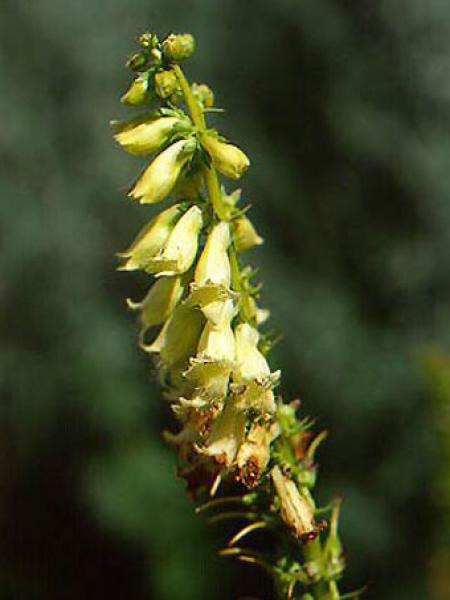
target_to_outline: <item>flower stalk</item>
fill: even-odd
[[[189,493],[201,502],[196,511],[208,513],[210,522],[240,523],[242,528],[234,529],[220,554],[265,568],[273,577],[278,598],[306,600],[335,600],[343,597],[337,587],[345,565],[338,533],[339,502],[323,508],[317,507],[311,493],[317,476],[316,449],[327,434],[312,435],[310,418],[299,418],[299,401],[286,403],[274,392],[280,381],[280,372],[271,370],[267,357],[271,339],[259,330],[269,313],[258,307],[259,287],[251,284],[252,270],[242,264],[241,254],[262,242],[245,210],[237,206],[241,196],[240,189],[228,194],[219,179],[219,173],[227,179],[239,179],[251,164],[245,153],[207,125],[205,113],[213,109],[214,95],[206,84],[189,83],[179,63],[193,54],[196,44],[191,34],[171,35],[161,42],[155,34],[146,32],[139,39],[141,49],[129,58],[127,65],[137,76],[121,100],[125,104],[142,107],[146,112],[139,118],[123,123],[113,122],[116,140],[125,151],[141,156],[157,153],[129,192],[130,198],[142,204],[158,204],[171,196],[175,202],[153,217],[122,256],[121,270],[142,270],[154,278],[152,286],[141,302],[128,301],[129,307],[139,313],[141,347],[148,352],[158,369],[159,379],[177,422],[176,432],[165,432],[165,437],[177,450],[179,475],[185,479]],[[260,554],[253,544],[263,536],[273,540],[271,553]],[[328,521],[318,517],[329,513]]]

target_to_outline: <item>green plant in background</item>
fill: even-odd
[[[344,569],[344,555],[338,532],[340,501],[336,499],[325,507],[317,507],[311,493],[317,476],[316,450],[327,434],[312,434],[310,418],[299,418],[299,400],[286,404],[275,391],[280,382],[280,371],[271,371],[266,357],[274,341],[273,335],[259,331],[269,313],[257,305],[260,287],[253,282],[255,272],[241,260],[243,252],[263,242],[247,215],[249,206],[242,204],[240,189],[228,190],[219,182],[219,175],[237,181],[251,164],[245,153],[206,124],[206,113],[216,111],[213,91],[205,84],[189,84],[179,63],[193,54],[196,43],[190,34],[170,35],[161,43],[155,34],[145,33],[139,38],[140,48],[126,63],[136,76],[121,100],[124,104],[143,108],[143,112],[128,122],[112,122],[115,138],[125,151],[141,156],[157,153],[127,195],[142,204],[159,203],[171,194],[175,202],[150,219],[127,250],[122,253],[120,270],[141,270],[155,278],[142,302],[127,300],[130,308],[139,312],[141,348],[152,356],[163,390],[177,422],[177,432],[165,432],[166,439],[178,449],[179,471],[193,497],[199,501],[198,512],[214,511],[210,521],[240,522],[240,528],[231,536],[221,554],[262,566],[272,575],[280,598],[331,599],[358,597],[358,592],[341,596],[337,583]],[[273,543],[262,553],[246,542],[260,531],[270,532]]]

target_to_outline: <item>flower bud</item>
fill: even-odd
[[[172,70],[165,70],[159,72],[155,74],[154,79],[154,86],[156,94],[162,99],[166,99],[176,92],[178,90],[179,86],[178,80],[175,74]]]
[[[137,310],[141,311],[140,318],[142,329],[142,335],[149,328],[160,324],[166,321],[181,298],[183,293],[183,287],[181,277],[166,277],[158,280],[154,283],[144,298],[141,302],[134,302],[127,298],[127,305],[133,310]]]
[[[162,49],[164,56],[167,60],[180,61],[189,58],[195,52],[195,38],[190,34],[170,34],[162,43]]]
[[[181,210],[180,205],[174,205],[157,215],[141,230],[136,238],[129,248],[118,255],[122,258],[127,259],[119,268],[119,270],[132,270],[141,269],[145,270],[149,260],[159,252],[168,238],[176,220],[181,214]]]
[[[259,236],[250,220],[246,216],[238,218],[234,222],[235,227],[234,229],[233,238],[235,247],[238,252],[243,252],[257,245],[261,245],[263,243],[263,239]]]
[[[318,529],[314,519],[314,507],[310,499],[300,493],[295,483],[282,473],[281,469],[277,465],[272,468],[271,474],[272,480],[278,497],[280,502],[280,511],[281,517],[296,538],[302,538],[305,540],[313,539],[317,534]]]
[[[203,222],[201,211],[195,204],[181,217],[171,232],[165,244],[160,253],[149,260],[146,267],[147,271],[153,273],[157,276],[169,275],[175,275],[183,273],[190,268],[195,258],[198,247],[198,238]]]
[[[202,137],[202,144],[210,156],[213,164],[216,169],[225,176],[234,179],[240,178],[250,165],[248,157],[237,147],[231,144],[221,141],[216,137],[207,134]]]
[[[214,103],[214,95],[211,89],[205,84],[199,84],[193,83],[191,87],[192,93],[197,100],[201,103],[204,108],[211,108]]]
[[[155,47],[158,43],[158,39],[156,35],[149,32],[145,32],[140,36],[138,41],[142,48],[146,49]]]
[[[115,140],[129,153],[137,155],[145,155],[156,151],[167,141],[175,126],[181,123],[180,119],[176,117],[161,117],[156,119],[138,123],[134,122],[127,123],[120,126],[119,132],[114,135]]]
[[[141,74],[134,80],[129,88],[125,94],[120,98],[121,103],[134,106],[142,104],[147,101],[149,97],[148,93],[148,89],[149,77],[147,72]]]
[[[127,61],[126,64],[127,67],[134,71],[140,71],[144,69],[147,65],[148,59],[147,55],[142,52],[138,52],[140,53],[135,53],[130,56]]]
[[[195,143],[191,140],[179,140],[161,152],[147,168],[138,180],[128,195],[131,197],[139,200],[141,204],[150,203],[156,203],[162,201],[171,191],[174,186],[183,167],[191,157],[196,147]]]

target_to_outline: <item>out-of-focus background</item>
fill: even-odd
[[[382,600],[449,599],[448,553],[450,481],[449,415],[450,383],[450,276],[450,3],[440,0],[97,0],[0,0],[0,191],[1,195],[0,286],[1,351],[0,484],[0,599],[11,600],[147,599],[164,600],[226,600],[250,595],[271,599],[270,583],[261,572],[213,557],[222,535],[195,515],[175,472],[174,456],[160,438],[167,416],[157,387],[152,383],[147,358],[136,349],[134,316],[125,309],[124,297],[138,298],[146,287],[142,278],[116,272],[115,252],[124,248],[153,209],[132,206],[123,193],[142,165],[142,160],[128,157],[113,143],[107,121],[125,114],[118,101],[130,78],[123,63],[142,30],[191,31],[197,38],[198,50],[188,69],[192,80],[209,82],[226,112],[209,121],[248,152],[253,166],[242,182],[255,221],[267,244],[249,257],[265,283],[262,302],[272,310],[272,326],[285,336],[273,353],[273,364],[284,371],[283,395],[303,398],[303,409],[331,432],[322,450],[319,495],[324,503],[336,493],[344,496],[342,531],[348,554],[347,589],[368,583],[367,598]]]

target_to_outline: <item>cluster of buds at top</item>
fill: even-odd
[[[142,270],[152,277],[151,287],[141,301],[128,300],[129,307],[139,313],[141,348],[151,356],[164,392],[178,424],[175,432],[166,432],[164,437],[177,448],[181,473],[186,479],[193,495],[215,494],[222,480],[236,482],[248,489],[264,489],[272,498],[269,512],[288,527],[294,537],[305,542],[316,538],[320,529],[315,520],[315,507],[308,490],[312,485],[316,466],[285,447],[295,438],[286,434],[286,424],[294,416],[275,394],[281,372],[271,370],[266,357],[267,337],[258,330],[269,314],[257,305],[259,288],[251,283],[252,269],[240,267],[241,254],[263,242],[247,215],[246,207],[240,208],[240,189],[229,193],[219,182],[218,173],[229,179],[238,180],[251,164],[245,153],[206,125],[205,113],[213,107],[214,95],[205,83],[189,85],[178,63],[194,52],[194,40],[190,34],[170,35],[161,43],[155,34],[145,33],[139,39],[141,50],[130,57],[127,64],[137,75],[121,100],[124,104],[143,107],[143,114],[131,120],[112,123],[115,139],[126,152],[151,158],[127,195],[141,204],[158,204],[172,198],[142,229],[128,248],[120,254],[120,270]]]

